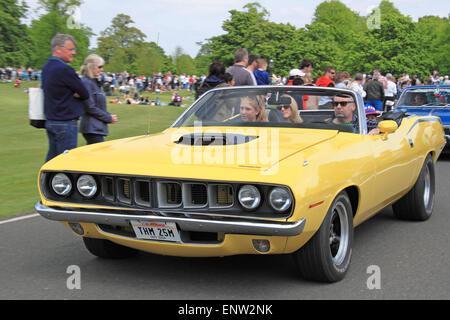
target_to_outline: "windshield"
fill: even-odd
[[[449,96],[450,88],[442,88],[433,87],[429,88],[409,88],[401,97],[396,107],[407,106],[445,106],[450,104]]]
[[[360,111],[356,100],[358,96],[347,90],[332,89],[312,87],[267,86],[265,87],[240,87],[217,89],[206,93],[174,123],[172,127],[211,126],[227,126],[240,127],[244,126],[259,127],[277,127],[310,128],[337,130],[347,132],[360,133],[359,117]]]

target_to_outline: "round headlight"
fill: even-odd
[[[289,209],[292,203],[292,198],[289,192],[286,188],[276,187],[274,188],[273,188],[269,194],[269,202],[272,208],[277,211],[279,212],[283,212]]]
[[[240,203],[244,208],[248,210],[252,210],[256,209],[259,205],[261,201],[261,196],[259,191],[255,186],[249,185],[244,185],[240,190],[238,194],[238,199]]]
[[[96,194],[97,190],[97,184],[93,176],[87,175],[83,175],[78,178],[77,184],[77,188],[80,194],[85,197],[87,198],[91,198],[92,197]]]
[[[68,176],[66,174],[60,173],[58,174],[57,174],[52,178],[51,183],[52,188],[55,193],[61,196],[66,196],[71,192],[72,188],[72,183]]]

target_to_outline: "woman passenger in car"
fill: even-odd
[[[280,98],[288,99],[291,101],[290,104],[287,104],[281,105],[277,107],[281,112],[285,121],[289,123],[302,123],[303,121],[300,117],[298,111],[298,107],[296,101],[291,96],[287,95],[284,95]]]
[[[247,122],[268,122],[268,120],[265,111],[265,103],[263,99],[259,97],[250,97],[249,96],[241,98],[240,111],[240,116],[242,121]]]

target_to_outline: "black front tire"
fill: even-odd
[[[418,178],[414,186],[408,193],[395,203],[392,206],[394,214],[397,218],[402,220],[421,221],[427,220],[431,217],[434,205],[435,195],[435,170],[433,160],[430,154],[428,155],[425,160]]]
[[[335,199],[330,207],[324,220],[321,226],[314,236],[301,248],[292,255],[302,278],[308,280],[331,283],[339,281],[343,279],[348,270],[352,254],[353,238],[353,212],[351,203],[347,194],[344,190]]]
[[[89,252],[98,257],[108,259],[124,259],[135,255],[138,251],[134,249],[122,246],[107,240],[102,239],[98,239],[83,237],[84,243]]]

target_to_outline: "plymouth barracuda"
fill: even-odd
[[[38,184],[41,199],[35,209],[45,218],[62,223],[83,239],[86,247],[93,255],[104,258],[124,258],[141,251],[164,255],[191,257],[217,257],[242,254],[291,254],[300,275],[306,279],[324,282],[335,282],[343,279],[349,267],[352,254],[354,228],[391,204],[395,215],[401,219],[424,221],[432,215],[435,197],[435,164],[445,144],[444,132],[440,118],[432,116],[400,116],[396,113],[386,113],[379,119],[378,128],[369,131],[362,97],[353,91],[342,89],[294,86],[223,87],[208,91],[179,117],[172,126],[161,133],[121,139],[72,149],[48,162],[39,171]],[[320,100],[329,103],[319,106]]]

